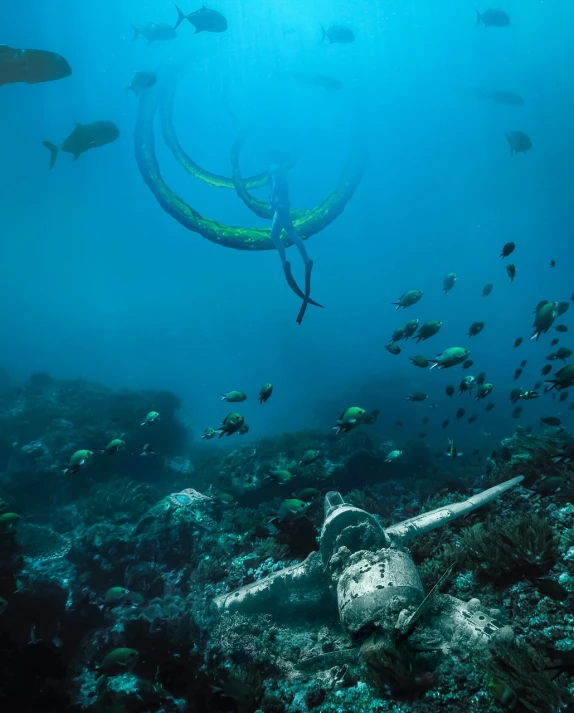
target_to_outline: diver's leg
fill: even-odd
[[[311,304],[315,306],[322,307],[321,305],[310,298],[311,284],[311,277],[313,265],[313,261],[309,257],[303,240],[297,234],[291,222],[285,228],[289,238],[296,246],[304,262],[305,268],[305,290],[304,301],[297,319],[297,323],[301,324],[308,304]]]
[[[292,274],[291,266],[290,262],[286,260],[286,253],[285,246],[280,236],[283,227],[288,228],[277,212],[274,215],[272,224],[270,237],[279,253],[287,282],[292,290],[300,299],[304,300],[305,296],[297,284]]]

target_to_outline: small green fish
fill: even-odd
[[[482,321],[478,321],[472,323],[469,329],[468,334],[467,336],[470,338],[474,336],[476,336],[484,329],[485,323]]]
[[[318,490],[312,487],[303,489],[296,494],[293,494],[293,498],[306,502],[311,502],[321,495],[321,492]]]
[[[513,242],[508,242],[503,246],[502,251],[500,256],[503,260],[504,259],[510,255],[514,250],[515,248],[515,243]]]
[[[90,463],[93,456],[93,452],[89,450],[79,450],[74,453],[71,457],[68,467],[62,472],[66,475],[69,473],[74,473],[78,472],[81,468]]]
[[[221,400],[232,403],[237,403],[245,401],[247,397],[245,393],[241,391],[232,391],[221,394]]]
[[[151,456],[155,455],[150,444],[146,443],[143,448],[142,452],[139,456]]]
[[[116,453],[125,448],[125,442],[120,439],[112,439],[105,448],[99,450],[101,454],[110,455]]]
[[[484,297],[488,296],[492,293],[494,285],[489,283],[490,284],[485,285],[482,290],[482,297]]]
[[[530,400],[534,399],[539,398],[540,394],[538,392],[534,391],[526,391],[519,394],[518,397],[519,400]]]
[[[8,533],[14,531],[21,517],[20,515],[12,512],[7,512],[0,515],[0,533]]]
[[[238,435],[242,436],[248,433],[250,429],[250,426],[246,423],[244,422],[242,426],[240,428],[238,432]]]
[[[144,422],[141,423],[141,426],[146,426],[146,427],[151,425],[160,419],[160,416],[158,412],[154,411],[150,411],[146,416]]]
[[[299,462],[299,466],[305,466],[310,465],[317,461],[320,457],[320,451],[311,449],[308,449],[303,455]]]
[[[455,273],[448,273],[445,277],[443,281],[443,288],[445,295],[454,287],[457,278]]]
[[[408,401],[415,402],[420,402],[426,400],[428,397],[426,393],[422,392],[414,392],[406,397]]]
[[[113,650],[106,655],[101,664],[96,667],[97,675],[116,675],[124,673],[131,670],[137,662],[139,657],[139,652],[133,649],[120,647]]]
[[[391,343],[397,342],[403,339],[404,337],[405,332],[404,328],[400,328],[395,330],[391,338]]]
[[[292,480],[294,476],[290,471],[286,470],[273,470],[265,472],[264,479],[270,479],[282,485],[287,483]]]
[[[437,334],[440,329],[442,325],[442,322],[437,320],[433,320],[428,322],[427,322],[421,326],[415,338],[417,342],[424,341]]]
[[[414,320],[409,320],[406,324],[403,329],[404,333],[404,339],[406,340],[411,338],[418,329],[419,321],[418,319],[412,319]]]
[[[217,432],[212,426],[208,426],[204,431],[202,435],[202,439],[206,440],[210,440],[214,438],[217,434]]]
[[[416,356],[410,358],[411,363],[416,366],[420,368],[427,368],[430,364],[429,360],[422,356]]]
[[[259,394],[259,403],[262,404],[266,402],[271,396],[273,392],[273,385],[270,383],[265,383],[261,388]]]
[[[125,602],[127,597],[130,593],[130,590],[119,586],[109,588],[104,596],[104,605],[108,607],[112,607],[116,606]]]
[[[217,431],[220,439],[224,434],[229,436],[241,430],[244,424],[244,416],[236,412],[230,412],[225,418]]]
[[[405,309],[417,303],[422,297],[423,293],[419,290],[410,290],[402,295],[397,302],[392,302],[393,305],[397,305],[396,310]]]
[[[348,432],[357,427],[362,423],[362,419],[365,413],[365,410],[359,407],[350,407],[345,410],[341,416],[337,421],[337,425],[332,429],[336,431],[337,435],[343,431]]]
[[[491,394],[493,390],[493,384],[487,383],[483,383],[477,391],[475,398],[477,401],[485,398]]]
[[[465,361],[470,353],[469,350],[459,347],[452,347],[445,350],[438,355],[438,359],[429,360],[432,364],[431,369],[436,368],[443,369],[455,366]]]
[[[516,266],[511,263],[507,265],[506,270],[511,282],[513,282],[516,274]]]
[[[389,452],[385,460],[385,462],[389,463],[395,460],[401,456],[403,452],[403,451],[396,449]]]
[[[535,320],[533,325],[535,329],[530,339],[534,339],[538,341],[540,336],[548,331],[552,326],[554,321],[558,315],[558,304],[555,302],[545,302],[536,310]]]
[[[449,436],[448,440],[448,444],[449,444],[446,454],[449,458],[454,459],[463,455],[463,453],[458,451],[457,450],[456,446],[453,440]]]
[[[387,345],[385,345],[385,347],[391,354],[396,355],[400,354],[401,353],[401,349],[399,345],[393,342]]]
[[[299,519],[304,516],[305,512],[309,506],[309,503],[303,501],[295,498],[283,500],[278,510],[277,516],[278,522],[291,522]]]
[[[139,605],[145,601],[143,595],[120,586],[109,588],[104,597],[104,606],[111,608],[123,604]]]
[[[362,423],[366,425],[370,425],[374,424],[377,420],[381,410],[376,409],[370,412],[365,412],[362,419]]]

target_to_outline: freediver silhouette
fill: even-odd
[[[271,154],[269,164],[269,182],[271,189],[270,206],[270,213],[272,217],[271,238],[279,254],[287,282],[292,290],[303,302],[296,321],[301,324],[309,303],[318,307],[323,307],[310,297],[313,262],[308,255],[303,241],[298,235],[293,225],[290,215],[290,206],[289,191],[284,169],[282,167],[285,163],[277,154]],[[291,268],[291,263],[287,260],[285,246],[281,238],[281,230],[284,230],[291,241],[297,248],[303,260],[305,268],[305,292],[303,293],[294,279]]]

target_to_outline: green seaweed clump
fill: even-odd
[[[482,660],[482,665],[491,676],[504,682],[514,693],[524,708],[537,713],[557,713],[571,697],[567,688],[552,679],[544,670],[548,663],[540,652],[509,635],[502,629],[493,639],[485,652],[478,653],[477,657]]]
[[[518,514],[511,517],[499,517],[485,523],[480,523],[465,529],[461,533],[460,545],[473,569],[483,578],[499,583],[506,583],[517,580],[525,576],[538,576],[550,570],[556,563],[559,557],[558,540],[549,522],[539,515]]]
[[[104,520],[115,523],[134,522],[144,515],[160,498],[160,494],[152,485],[142,482],[138,483],[128,478],[114,478],[110,482],[96,485],[90,490],[89,498],[90,506],[87,514],[92,521]]]

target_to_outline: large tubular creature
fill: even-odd
[[[270,218],[268,205],[251,197],[247,190],[265,185],[267,174],[262,173],[244,180],[239,173],[239,153],[246,137],[246,133],[240,133],[232,150],[233,178],[228,178],[204,170],[190,158],[180,145],[171,121],[175,86],[158,81],[158,85],[140,95],[134,145],[136,161],[142,177],[163,209],[186,228],[217,244],[240,250],[269,250],[274,249],[269,230],[231,226],[203,216],[172,190],[163,179],[155,152],[154,120],[159,107],[164,140],[181,166],[193,176],[213,186],[227,188],[236,188],[241,198],[256,214],[266,218]],[[353,145],[337,187],[320,203],[312,209],[293,211],[294,225],[299,235],[305,240],[324,229],[339,216],[357,188],[366,167],[367,153],[365,145],[358,142]],[[283,236],[287,246],[291,244],[287,237]]]

